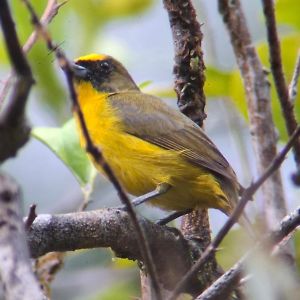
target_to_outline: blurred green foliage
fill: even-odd
[[[95,40],[95,35],[100,32],[103,26],[114,19],[127,18],[140,14],[153,5],[153,0],[114,0],[82,1],[75,0],[69,1],[60,8],[61,12],[58,13],[48,27],[52,35],[55,42],[64,48],[66,33],[68,34],[69,43],[75,41],[79,31],[81,35],[80,43],[76,43],[76,48],[78,53],[85,53]],[[60,121],[67,116],[65,111],[66,93],[65,87],[61,85],[61,81],[55,68],[55,59],[52,53],[47,50],[44,42],[40,41],[35,44],[32,50],[28,53],[28,58],[33,70],[34,76],[37,82],[35,88],[38,92],[38,96],[41,102],[47,105],[47,107],[54,111]],[[27,39],[33,31],[33,27],[27,10],[21,1],[17,0],[12,0],[11,3],[18,34],[21,44],[25,43]],[[32,4],[40,17],[46,7],[47,1],[33,0]],[[4,65],[9,65],[8,58],[3,46],[3,40],[0,40],[0,62]],[[71,24],[71,20],[76,15],[76,29]]]
[[[91,300],[116,300],[133,299],[137,298],[140,293],[139,290],[139,285],[134,281],[129,281],[115,284],[111,287],[107,289],[107,290],[96,295],[88,299]]]
[[[221,267],[226,270],[233,266],[242,256],[250,248],[252,244],[249,239],[245,233],[244,229],[233,229],[226,235],[219,248],[219,251],[216,252],[217,260]]]
[[[288,84],[292,78],[298,53],[300,46],[300,20],[299,16],[300,6],[300,1],[296,0],[280,0],[275,2],[276,4],[276,17],[278,21],[281,43],[282,60],[287,82]],[[223,97],[232,100],[236,107],[247,120],[247,108],[243,84],[238,70],[233,70],[230,72],[223,72],[211,66],[208,66],[206,72],[206,79],[205,88],[206,96],[211,97]],[[282,141],[287,139],[287,135],[285,127],[285,123],[282,117],[281,109],[275,88],[273,78],[270,73],[268,78],[271,84],[271,94],[273,114],[274,120],[279,132],[279,137]],[[270,69],[268,46],[266,41],[257,43],[257,47],[258,53],[264,66],[266,67],[266,71]],[[298,93],[296,100],[295,111],[297,119],[300,120],[300,94]],[[288,26],[288,29],[281,27]]]

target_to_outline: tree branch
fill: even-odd
[[[297,59],[295,66],[294,72],[293,75],[291,82],[289,86],[289,97],[290,101],[294,104],[296,99],[298,90],[297,86],[299,81],[300,71],[300,50],[298,50]]]
[[[263,9],[265,17],[269,50],[270,61],[272,73],[273,76],[278,97],[280,101],[281,107],[285,122],[287,131],[289,136],[294,132],[297,126],[296,116],[295,118],[293,103],[290,101],[288,89],[282,65],[281,49],[276,26],[276,22],[274,6],[273,0],[262,0]],[[294,176],[295,183],[300,183],[300,138],[295,144],[293,150],[296,163],[297,164],[298,174]]]
[[[157,266],[153,263],[152,254],[149,248],[148,242],[142,226],[139,222],[133,207],[127,195],[118,180],[113,171],[105,160],[101,151],[93,142],[87,129],[86,123],[78,101],[75,89],[73,83],[73,72],[70,64],[62,50],[58,46],[53,43],[49,33],[40,22],[33,8],[28,0],[23,0],[31,16],[33,25],[35,26],[37,31],[44,39],[49,50],[55,52],[58,61],[66,76],[68,86],[72,103],[73,112],[77,114],[86,144],[86,150],[102,168],[110,181],[118,193],[120,200],[127,208],[131,221],[134,225],[134,229],[137,235],[136,237],[139,241],[138,246],[140,248],[144,262],[152,282],[156,298],[158,300],[162,299],[160,287],[156,270]]]
[[[56,251],[72,251],[78,249],[83,249],[101,247],[111,247],[119,257],[143,261],[143,257],[140,250],[137,235],[128,213],[122,210],[113,208],[57,215],[38,215],[31,226],[31,230],[27,234],[27,239],[32,257],[37,257],[49,252]],[[158,269],[159,278],[166,288],[172,289],[182,276],[192,265],[190,252],[195,250],[192,243],[191,245],[182,236],[179,231],[167,227],[154,224],[141,217],[139,220],[143,227],[148,238],[150,249],[152,250],[154,262]],[[195,284],[195,278],[191,281]]]
[[[178,105],[181,111],[196,123],[202,127],[206,115],[204,111],[205,107],[205,97],[203,89],[205,80],[204,72],[205,68],[203,57],[203,53],[201,48],[202,34],[199,23],[196,18],[196,13],[191,1],[187,1],[177,0],[173,1],[165,0],[163,2],[168,14],[173,37],[175,54],[175,64],[174,68],[175,80],[175,88],[178,98]]]
[[[210,244],[205,250],[199,259],[177,285],[172,294],[168,299],[169,300],[177,299],[176,297],[183,289],[185,285],[189,282],[190,278],[194,277],[206,261],[216,250],[225,236],[236,222],[237,222],[243,211],[246,205],[252,198],[255,193],[270,176],[280,167],[286,156],[288,152],[292,147],[300,134],[300,125],[293,134],[285,147],[273,161],[263,175],[246,189],[245,190],[239,202],[235,208],[233,212],[224,225]]]
[[[8,54],[16,76],[16,81],[10,98],[7,104],[0,112],[0,138],[1,142],[0,147],[0,163],[10,157],[14,156],[19,148],[20,148],[29,140],[30,128],[25,120],[24,111],[27,100],[31,87],[34,82],[31,71],[26,59],[23,54],[15,29],[14,23],[11,15],[7,1],[4,0],[0,2],[0,21]]]
[[[239,0],[234,2],[227,0],[219,0],[219,9],[230,36],[236,58],[244,84],[247,102],[249,119],[253,145],[256,158],[258,174],[263,174],[276,155],[277,151],[276,147],[277,139],[272,114],[271,105],[270,86],[256,51],[253,45],[240,2]],[[262,195],[265,207],[264,212],[267,225],[270,228],[274,228],[286,213],[285,201],[280,172],[276,172],[262,187]]]
[[[173,37],[175,56],[175,64],[174,68],[175,82],[175,89],[178,99],[178,105],[182,113],[186,115],[195,122],[202,127],[204,119],[206,118],[205,109],[205,97],[203,88],[205,80],[204,72],[205,68],[201,44],[203,35],[196,17],[196,13],[191,1],[175,0],[176,1],[164,0],[163,2],[168,14]],[[194,238],[198,243],[199,251],[193,258],[197,260],[200,254],[211,242],[209,221],[207,209],[198,209],[182,218],[181,230],[185,236]],[[197,294],[204,289],[210,284],[220,275],[217,269],[217,263],[213,254],[199,275],[200,281],[200,285],[195,286],[194,292]]]
[[[239,283],[240,276],[246,261],[259,250],[264,249],[262,250],[270,249],[278,244],[286,237],[296,229],[296,227],[300,225],[300,206],[297,209],[288,215],[280,222],[280,226],[274,232],[270,234],[265,237],[259,242],[249,251],[230,269],[217,280],[206,290],[202,294],[195,299],[200,300],[215,300],[226,299],[226,296],[230,294],[236,287]]]
[[[4,285],[5,300],[20,300],[45,299],[32,270],[25,238],[25,232],[20,210],[20,191],[16,183],[11,179],[0,173],[0,277]]]

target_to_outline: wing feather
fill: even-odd
[[[182,156],[190,162],[195,165],[206,168],[217,174],[230,180],[235,186],[238,185],[235,173],[227,161],[214,144],[206,135],[203,130],[188,118],[178,111],[170,107],[156,97],[138,92],[122,92],[124,93],[111,94],[109,97],[110,103],[122,120],[122,124],[124,125],[124,129],[127,133],[161,147],[166,149],[182,151]]]

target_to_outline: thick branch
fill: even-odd
[[[201,47],[202,35],[199,24],[196,18],[196,13],[191,1],[175,0],[177,1],[164,0],[164,5],[168,13],[171,28],[173,37],[175,52],[175,64],[174,68],[175,80],[175,88],[178,98],[178,105],[181,111],[199,125],[202,126],[206,115],[204,111],[205,107],[205,97],[203,89],[205,78],[204,73],[205,67],[203,59],[203,55]]]
[[[182,113],[186,115],[195,122],[202,127],[204,119],[206,118],[205,109],[205,97],[203,89],[205,79],[204,72],[205,68],[201,46],[202,38],[202,33],[197,19],[195,10],[190,0],[177,0],[173,1],[165,0],[163,2],[168,14],[173,37],[175,54],[175,64],[174,68],[175,82],[175,88],[178,98],[178,105]],[[200,254],[211,242],[209,221],[207,209],[199,209],[190,214],[183,217],[181,229],[184,235],[189,237],[193,236],[198,242],[199,252],[193,257],[196,261]],[[206,288],[219,274],[217,270],[217,263],[213,254],[210,259],[203,268],[203,272],[199,274],[201,284],[195,287],[196,293]]]
[[[223,275],[212,285],[198,297],[195,299],[200,300],[215,300],[226,299],[226,295],[229,295],[236,287],[239,283],[239,279],[246,261],[258,250],[262,249],[265,251],[280,243],[281,241],[296,229],[296,227],[300,225],[300,206],[295,211],[286,216],[281,222],[279,228],[271,234],[264,238],[253,248],[247,253],[230,269]]]
[[[282,63],[281,50],[280,44],[277,31],[276,24],[274,5],[274,0],[262,0],[264,15],[265,15],[266,25],[270,59],[272,74],[274,79],[275,85],[276,90],[280,101],[281,107],[285,122],[287,130],[289,136],[291,136],[297,126],[296,118],[294,112],[294,107],[292,103],[289,98],[288,88],[284,74]],[[297,164],[298,169],[300,170],[300,138],[294,146],[293,151],[294,149],[295,160]]]
[[[100,247],[111,247],[116,253],[120,257],[143,261],[136,232],[126,211],[111,208],[92,211],[57,215],[38,215],[32,225],[27,238],[31,254],[34,258],[52,251],[70,251],[78,249],[82,249]],[[164,226],[156,225],[144,219],[139,219],[146,233],[155,264],[158,268],[159,278],[166,288],[172,289],[191,265],[191,247],[178,231],[168,228]]]
[[[20,190],[13,180],[1,174],[0,175],[0,277],[4,286],[5,299],[10,300],[20,300],[45,299],[40,289],[32,270],[26,243],[24,227],[20,212]]]
[[[6,159],[16,154],[17,150],[25,144],[29,138],[30,129],[25,121],[24,112],[29,92],[34,81],[32,75],[31,70],[24,56],[16,34],[14,23],[10,13],[7,1],[4,0],[0,2],[0,20],[7,50],[9,56],[16,76],[16,81],[10,98],[7,104],[0,113],[0,138],[1,142],[0,147],[0,163]]]

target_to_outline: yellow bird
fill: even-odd
[[[231,213],[237,202],[241,187],[232,168],[214,144],[206,135],[203,130],[183,114],[167,105],[160,99],[148,94],[142,93],[123,65],[110,56],[95,54],[91,54],[77,58],[73,67],[74,71],[74,83],[80,105],[89,133],[94,144],[100,147],[106,160],[127,192],[136,196],[144,195],[158,188],[158,193],[148,202],[165,210],[184,211],[198,207],[219,209],[227,215]],[[75,112],[82,147],[85,147],[85,140]],[[97,169],[102,172],[101,167],[97,162],[93,161]]]

